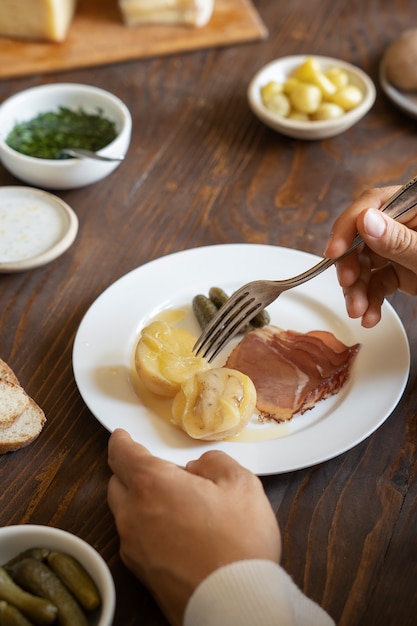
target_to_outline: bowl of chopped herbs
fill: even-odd
[[[130,143],[132,122],[129,109],[117,96],[103,89],[91,85],[72,83],[56,83],[37,86],[12,95],[0,105],[0,158],[3,166],[19,179],[34,186],[49,189],[67,189],[85,186],[97,182],[112,173],[122,163]],[[115,157],[115,161],[96,160],[69,156],[61,151],[76,148],[95,152],[100,156]]]

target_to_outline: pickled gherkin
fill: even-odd
[[[30,620],[38,626],[47,626],[54,623],[57,616],[57,610],[56,606],[45,598],[37,597],[37,595],[23,589],[16,583],[4,568],[0,566],[0,599],[11,604],[17,608]],[[40,562],[33,559],[36,563]]]
[[[12,569],[12,576],[15,583],[32,594],[45,598],[56,607],[58,614],[58,622],[60,626],[88,626],[88,621],[86,616],[78,602],[52,570],[44,563],[32,558],[25,558],[14,565]]]
[[[61,552],[51,551],[48,556],[47,563],[52,570],[73,594],[84,609],[89,610],[94,610],[100,605],[101,599],[96,584],[81,564],[74,558],[70,555]]]
[[[218,310],[216,306],[211,300],[211,299],[201,294],[199,294],[194,297],[192,302],[193,310],[201,329],[204,329],[211,320],[217,313]]]
[[[33,547],[23,551],[7,561],[0,569],[0,626],[46,626],[58,624],[62,626],[88,626],[87,614],[101,606],[101,595],[95,582],[77,559],[66,553],[52,550],[42,547]]]
[[[6,570],[6,571],[19,561],[25,558],[31,557],[41,561],[45,561],[49,553],[49,549],[45,548],[39,548],[30,548],[21,552],[16,556],[10,560],[3,566]]]
[[[211,287],[209,291],[209,296],[210,300],[214,303],[218,310],[223,304],[227,303],[226,302],[229,298],[228,294],[222,289],[218,287]]]
[[[229,296],[221,287],[214,286],[209,289],[209,297],[200,294],[194,297],[193,302],[193,309],[202,330],[206,327],[208,323],[212,320],[222,306],[229,300]],[[262,310],[252,319],[248,325],[243,328],[241,332],[246,332],[254,327],[258,328],[266,325],[270,323],[270,318],[269,314],[266,310]]]
[[[0,601],[0,626],[33,626],[33,622],[29,621],[22,612],[18,610],[15,606],[4,601]]]

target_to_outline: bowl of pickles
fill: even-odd
[[[58,624],[62,626],[112,626],[115,607],[115,589],[113,579],[108,566],[96,550],[82,539],[66,531],[53,527],[27,524],[23,525],[7,526],[0,528],[0,623],[12,626],[46,626]]]
[[[0,159],[4,167],[17,178],[34,186],[46,189],[68,189],[81,187],[97,182],[112,173],[122,162],[130,145],[132,121],[129,109],[115,94],[93,85],[74,83],[51,83],[37,86],[15,93],[0,104]],[[76,148],[91,151],[102,157],[111,157],[118,160],[110,161],[71,157],[63,151]]]
[[[250,82],[247,93],[249,106],[257,117],[264,123],[280,133],[294,138],[306,140],[318,140],[334,136],[346,131],[366,115],[373,105],[376,97],[375,85],[369,76],[361,69],[345,61],[331,57],[317,56],[293,55],[272,61],[259,70]]]

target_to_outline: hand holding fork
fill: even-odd
[[[348,250],[342,255],[336,259],[325,258],[310,269],[292,278],[277,281],[265,280],[252,281],[238,289],[220,309],[201,334],[194,347],[196,354],[205,356],[210,362],[228,342],[260,311],[277,299],[282,292],[300,285],[318,275],[333,265],[340,259],[346,256],[363,243],[363,239],[357,234]],[[400,218],[417,207],[417,176],[404,185],[386,201],[380,210],[394,219],[401,221]]]

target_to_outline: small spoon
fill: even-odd
[[[115,157],[100,155],[93,151],[85,149],[77,148],[65,148],[60,151],[60,155],[64,155],[79,158],[88,158],[103,161],[123,161],[125,157]]]

